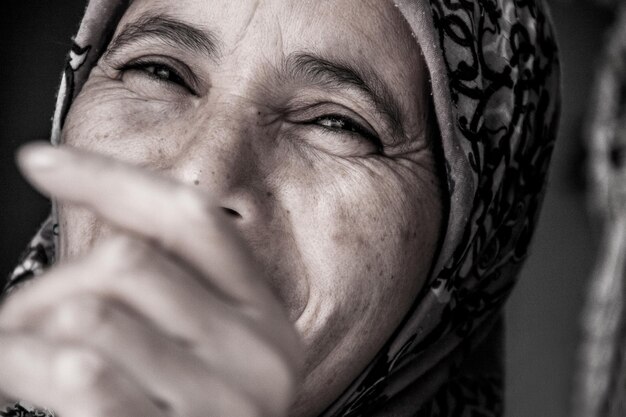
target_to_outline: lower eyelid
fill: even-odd
[[[375,134],[370,134],[367,130],[355,122],[350,122],[360,131],[355,131],[348,129],[335,128],[321,125],[316,125],[321,128],[331,132],[347,135],[355,137],[361,138],[368,141],[373,143],[381,152],[383,148],[381,141]]]
[[[343,134],[353,136],[364,136],[364,135],[358,132],[347,129],[338,128],[321,125],[315,125],[315,127],[317,127],[326,131],[339,134]]]
[[[183,62],[178,65],[174,65],[169,62],[164,62],[167,58],[155,59],[147,57],[143,59],[141,58],[124,63],[115,65],[115,68],[123,74],[123,72],[133,70],[141,71],[148,75],[152,75],[156,80],[165,81],[145,69],[152,66],[155,67],[162,67],[166,69],[176,76],[182,82],[168,81],[172,83],[178,84],[187,90],[192,94],[197,96],[197,80],[194,74],[189,70]],[[181,69],[177,67],[186,67]]]
[[[120,74],[119,79],[123,84],[125,89],[140,97],[150,100],[169,101],[180,101],[190,97],[191,92],[187,88],[177,84],[163,80],[157,77],[152,76],[144,71],[138,70],[127,70]]]
[[[330,138],[322,140],[329,140],[329,145],[327,145],[331,149],[336,146],[336,150],[331,153],[344,156],[370,156],[379,153],[378,149],[371,141],[359,134],[352,132],[343,132],[338,135],[337,132],[332,132],[325,128],[326,132],[322,130],[321,135],[326,136],[327,134]],[[321,147],[326,149],[326,146]]]

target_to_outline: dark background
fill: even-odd
[[[45,218],[50,206],[48,202],[34,191],[21,178],[14,164],[14,153],[19,145],[34,139],[47,140],[49,133],[56,95],[71,37],[76,30],[84,8],[85,0],[33,0],[27,1],[3,0],[0,9],[0,241],[0,277],[6,277],[16,260],[39,225]]]
[[[603,44],[603,34],[612,21],[610,9],[585,0],[562,0],[552,2],[552,13],[559,37],[563,72],[563,108],[560,136],[555,150],[550,185],[531,255],[507,309],[507,417],[543,416],[558,417],[568,416],[579,329],[579,321],[586,281],[592,267],[596,239],[584,206],[584,172],[581,130],[594,74],[593,67]],[[30,140],[47,138],[58,85],[71,37],[77,28],[84,6],[83,0],[32,0],[28,1],[2,0],[0,18],[0,278],[7,275],[31,236],[47,215],[49,203],[35,192],[21,179],[14,162],[14,152],[19,145]]]

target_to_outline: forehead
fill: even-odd
[[[238,62],[238,68],[254,65],[255,61],[276,62],[295,51],[314,52],[329,59],[347,62],[358,66],[366,72],[371,71],[384,80],[400,101],[402,96],[414,97],[422,93],[424,71],[419,49],[408,25],[391,0],[176,0],[135,0],[122,20],[121,27],[138,19],[147,14],[164,14],[215,34],[221,56]]]
[[[391,0],[193,0],[134,0],[123,21],[132,20],[147,12],[162,13],[205,27],[218,32],[225,45],[233,47],[251,33],[258,42],[270,40],[279,34],[285,36],[281,39],[283,48],[293,48],[307,46],[326,46],[329,39],[338,44],[355,43],[357,49],[366,43],[371,47],[395,45],[399,47],[414,47],[408,26]]]

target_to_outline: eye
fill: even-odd
[[[141,68],[156,78],[163,81],[172,82],[178,84],[182,86],[186,86],[184,81],[174,70],[170,68],[165,65],[157,64],[147,64]]]
[[[197,95],[193,88],[189,85],[194,81],[187,81],[188,78],[194,78],[190,75],[180,75],[184,72],[190,72],[187,70],[178,70],[173,68],[173,66],[165,63],[152,60],[138,60],[122,66],[119,70],[125,75],[131,73],[145,76],[154,81],[162,84],[168,87],[172,87],[183,88],[192,94]]]
[[[370,141],[374,144],[379,152],[382,152],[383,146],[379,138],[357,122],[350,118],[342,115],[333,114],[318,117],[311,122],[320,126],[325,129],[341,134],[357,135]]]

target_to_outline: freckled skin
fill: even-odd
[[[265,270],[258,275],[267,277],[302,337],[306,354],[304,379],[291,415],[316,415],[339,395],[370,361],[401,320],[426,278],[438,240],[442,206],[431,142],[425,131],[428,91],[424,66],[408,27],[390,1],[280,1],[185,0],[178,2],[135,0],[119,27],[152,10],[162,11],[187,23],[216,31],[221,42],[221,57],[217,62],[155,42],[128,49],[120,59],[130,60],[147,55],[173,56],[195,70],[202,86],[199,96],[166,88],[137,71],[122,73],[101,60],[71,109],[64,132],[64,141],[70,145],[101,152],[151,169],[210,192],[223,206],[238,213],[237,226]],[[307,85],[280,82],[280,77],[268,76],[286,54],[303,50],[368,67],[386,82],[399,104],[405,136],[393,138],[385,130],[382,142],[402,141],[402,148],[387,149],[385,156],[368,153],[369,147],[337,133],[329,134],[313,124],[292,124],[282,109],[298,110],[292,99],[310,93]],[[71,207],[61,206],[62,257],[75,257],[107,233],[106,227],[88,213]],[[354,96],[323,91],[314,92],[328,102],[338,101],[382,131],[374,110]],[[352,151],[350,155],[336,154],[343,145]]]

